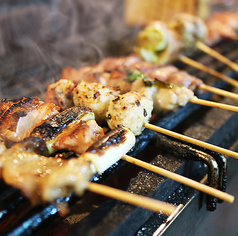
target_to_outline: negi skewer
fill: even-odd
[[[55,144],[57,141],[57,135],[60,136],[61,135],[60,130],[65,129],[65,124],[68,126],[72,126],[72,120],[79,123],[74,119],[78,120],[89,119],[95,118],[89,113],[87,109],[78,108],[71,107],[73,108],[67,109],[71,111],[66,110],[56,115],[38,127],[35,128],[31,134],[31,138],[35,137],[33,141],[24,141],[26,146],[29,142],[28,148],[34,147],[34,144],[38,149],[36,150],[45,153],[51,153],[55,150],[52,144],[53,139]],[[17,178],[13,176],[20,176],[21,179],[21,175],[16,172],[12,171],[12,162],[11,158],[14,157],[14,163],[19,163],[15,161],[17,160],[18,151],[21,157],[26,156],[23,161],[26,162],[33,160],[34,164],[34,159],[39,160],[38,155],[31,153],[31,155],[27,154],[23,151],[22,144],[17,144],[12,147],[13,151],[10,149],[3,153],[2,157],[0,158],[1,162],[1,169],[0,173],[3,172],[3,176],[5,176],[6,182],[10,184],[18,187],[23,188],[23,192],[27,195],[35,201],[36,195],[32,196],[33,189],[27,190],[24,185],[24,183],[22,187],[22,180],[16,185],[15,179]],[[199,190],[204,191],[209,194],[231,203],[234,199],[234,197],[228,194],[224,194],[223,192],[216,191],[215,192],[213,188],[205,187],[199,183],[180,176],[161,169],[161,168],[154,167],[144,162],[138,160],[134,158],[127,156],[123,156],[122,159],[128,161],[152,171],[173,179],[177,181]],[[86,155],[86,159],[93,163],[99,173],[101,173],[111,165],[115,162],[118,161],[118,157],[114,155],[115,152],[118,153],[115,149],[115,146],[111,154],[107,152],[107,156],[105,160],[105,157],[95,157],[96,149],[100,146],[95,144],[87,150],[93,154],[83,154]],[[62,162],[57,160],[54,165],[55,159],[48,159],[41,156],[40,160],[42,163],[41,165],[45,166],[49,162],[50,165],[56,166],[56,170],[57,172],[57,167]],[[54,193],[54,184],[61,180],[58,178],[53,178],[50,187],[48,185],[48,191]],[[48,152],[45,152],[42,148],[43,143],[39,139],[39,137],[44,139],[46,143],[46,147],[48,148]],[[105,143],[110,146],[107,136],[101,139],[100,144]],[[50,197],[52,194],[47,193],[45,199],[52,201],[52,200],[57,197],[53,194],[53,199]],[[26,169],[26,173],[29,171],[27,166],[31,166],[32,164],[26,164],[28,165],[23,169]],[[72,163],[77,165],[77,159],[75,162],[71,161]],[[80,141],[77,135],[76,140]],[[31,182],[28,181],[28,187]],[[37,138],[35,134],[39,134]],[[14,111],[11,115],[14,116]],[[58,198],[62,195],[57,195]],[[11,177],[9,179],[9,172]],[[70,136],[70,133],[66,134]],[[119,149],[119,154],[121,152]],[[45,176],[43,173],[41,175]],[[60,181],[63,183],[65,181]],[[19,112],[19,109],[16,110]],[[21,159],[18,160],[21,162]],[[105,144],[104,147],[105,150]]]
[[[152,80],[146,75],[138,71],[128,69],[130,70],[126,71],[119,77],[113,80],[113,86],[118,87],[123,83],[123,90],[126,91],[135,90],[133,91],[145,90],[145,95],[154,100],[154,112],[162,112],[176,109],[179,106],[185,106],[189,102],[207,106],[219,108],[237,112],[238,111],[238,107],[221,103],[209,101],[197,98],[194,94],[192,90],[183,86],[177,86],[170,83],[162,82],[158,81],[157,78]],[[64,109],[67,102],[60,104],[63,99],[66,100],[66,98],[63,94],[66,86],[71,87],[74,82],[62,79],[57,82],[53,84],[49,85],[45,97],[45,101],[50,102],[55,102],[59,105]],[[83,90],[87,89],[87,83],[82,82],[77,85],[76,90]],[[66,89],[67,94],[71,92],[75,89]],[[97,96],[96,92],[96,97],[91,97],[91,103],[95,100]],[[101,85],[101,90],[106,90],[106,86]],[[81,106],[88,106],[83,101],[82,102]],[[107,80],[104,80],[104,85],[107,84]],[[114,96],[112,94],[108,94],[108,97]],[[103,113],[101,109],[99,109],[99,113]],[[116,90],[111,92],[115,94]],[[109,85],[112,82],[108,81]],[[147,90],[150,90],[149,95]],[[84,77],[80,78],[84,80]]]
[[[114,86],[112,87],[120,86],[122,92],[129,91],[128,86],[125,81],[127,76],[125,71],[139,71],[152,79],[156,78],[158,80],[172,84],[185,86],[190,89],[196,92],[200,89],[224,96],[230,97],[234,99],[238,99],[238,95],[234,93],[220,89],[204,84],[204,82],[194,76],[190,75],[186,72],[178,69],[174,66],[170,65],[165,66],[161,66],[149,62],[143,61],[139,58],[133,55],[126,57],[111,58],[113,57],[106,58],[96,65],[84,67],[78,70],[68,67],[64,68],[62,72],[61,79],[65,79],[74,81],[78,83],[83,80],[87,82],[99,82],[105,85]],[[121,81],[117,82],[121,77]],[[180,77],[179,80],[175,78]]]
[[[198,17],[190,15],[184,14],[179,14],[176,18],[167,24],[157,21],[151,23],[143,30],[139,33],[136,47],[135,48],[135,52],[147,61],[150,61],[154,63],[158,63],[166,64],[174,60],[180,59],[185,63],[226,81],[226,82],[231,84],[237,87],[238,85],[237,81],[214,70],[200,63],[199,64],[195,62],[181,54],[187,54],[193,52],[196,47],[208,53],[212,51],[208,49],[209,47],[202,43],[207,41],[209,37],[208,36],[209,27]],[[232,64],[237,70],[237,64],[236,66],[227,59],[222,59],[222,60],[229,65]],[[177,47],[171,46],[172,42],[177,45]],[[216,55],[219,53],[215,53],[216,57],[220,59],[222,58]],[[213,56],[214,52],[213,51],[212,56]],[[237,26],[237,19],[236,24]]]
[[[73,190],[78,196],[82,196],[86,189],[133,204],[156,212],[170,215],[175,211],[176,207],[170,204],[144,197],[105,187],[95,183],[88,182],[96,171],[103,171],[110,166],[110,162],[109,158],[118,160],[122,154],[127,152],[135,143],[135,138],[131,131],[125,128],[119,128],[110,132],[101,140],[97,142],[86,152],[78,157],[67,160],[60,158],[46,157],[31,151],[35,144],[39,152],[39,145],[44,145],[40,140],[41,144],[37,143],[37,138],[29,138],[21,143],[17,143],[5,152],[0,158],[4,160],[2,170],[2,175],[5,182],[21,190],[25,196],[29,198],[33,204],[37,204],[47,202],[52,202],[60,197],[67,197]],[[105,166],[105,161],[99,159],[105,159],[109,160]],[[112,158],[112,151],[114,152]]]

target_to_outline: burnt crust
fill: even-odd
[[[92,113],[91,109],[83,107],[78,106],[74,106],[61,112],[45,122],[41,125],[37,127],[32,131],[31,136],[41,137],[42,138],[46,140],[48,140],[52,139],[58,135],[61,131],[71,123],[75,121],[80,119],[85,113]]]

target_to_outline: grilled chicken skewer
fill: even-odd
[[[135,47],[135,52],[147,61],[155,63],[165,64],[169,63],[174,60],[180,59],[185,63],[196,68],[200,69],[229,83],[236,87],[238,86],[238,82],[231,78],[213,70],[205,66],[206,65],[199,64],[184,56],[180,56],[181,53],[190,54],[197,48],[201,49],[207,53],[212,51],[207,49],[209,47],[201,43],[208,39],[208,33],[209,29],[205,23],[198,17],[190,15],[184,14],[180,14],[167,24],[157,21],[150,24],[143,30],[139,33],[137,43]],[[171,46],[172,43],[178,46],[176,48]],[[216,58],[220,59],[221,57],[217,57],[217,53],[215,52]],[[236,63],[229,63],[228,61],[228,65],[234,64]],[[226,64],[228,60],[223,60]],[[214,52],[211,54],[213,57]],[[230,38],[233,38],[231,34]],[[238,37],[236,34],[236,40]],[[237,65],[235,68],[237,69]],[[236,24],[237,26],[237,19]]]
[[[108,168],[133,146],[135,142],[135,138],[132,132],[125,128],[121,127],[110,132],[100,140],[90,147],[88,151],[78,157],[67,160],[59,158],[46,157],[36,153],[39,149],[40,145],[42,149],[43,141],[36,140],[40,138],[33,137],[29,138],[23,142],[15,144],[3,154],[0,158],[2,166],[2,176],[5,182],[21,190],[26,197],[27,197],[35,204],[43,202],[52,202],[58,198],[67,196],[72,192],[76,193],[78,196],[82,196],[86,189],[136,205],[156,212],[170,215],[175,211],[176,207],[170,204],[144,197],[128,193],[94,183],[90,183],[89,181],[95,172],[103,172]]]
[[[101,110],[108,109],[107,114],[102,114],[107,121],[109,127],[112,129],[116,128],[119,125],[129,128],[135,135],[139,135],[145,127],[183,140],[195,144],[195,146],[197,142],[198,145],[223,154],[236,158],[238,158],[238,154],[235,152],[196,140],[188,137],[185,139],[186,136],[183,136],[171,131],[166,132],[166,130],[159,127],[148,124],[150,119],[153,108],[153,104],[152,100],[148,98],[143,94],[133,91],[118,96],[114,99],[111,99],[109,106],[108,103],[108,99],[105,99],[101,96],[100,98],[101,92],[106,98],[114,92],[114,89],[95,83],[82,83],[84,89],[81,90],[76,87],[72,92],[73,103],[78,106],[82,106],[81,105],[89,107],[96,113],[98,113],[97,109]],[[107,93],[104,92],[106,88]],[[107,101],[104,104],[103,101]],[[81,86],[80,84],[77,86]],[[95,107],[95,103],[97,104]],[[96,110],[94,110],[96,106]],[[133,121],[137,120],[137,122]],[[96,120],[97,122],[97,115]]]
[[[175,110],[179,106],[185,106],[189,102],[213,107],[217,107],[238,112],[238,107],[212,102],[196,98],[193,92],[190,88],[194,90],[198,87],[197,85],[203,83],[195,77],[191,76],[185,72],[179,72],[174,66],[168,66],[161,68],[146,69],[152,64],[142,66],[145,71],[145,74],[139,71],[129,67],[123,70],[111,72],[117,75],[117,77],[113,79],[113,74],[104,73],[101,74],[99,80],[94,78],[100,74],[88,73],[83,73],[81,78],[81,75],[80,71],[77,82],[84,79],[87,81],[99,81],[103,83],[103,85],[96,85],[99,86],[87,94],[90,88],[87,88],[87,83],[82,82],[74,89],[75,85],[74,82],[63,79],[53,84],[49,85],[45,97],[45,101],[50,102],[56,102],[56,104],[60,104],[63,110],[68,101],[62,102],[62,100],[70,99],[64,96],[63,93],[70,94],[70,92],[75,91],[73,96],[77,97],[76,90],[85,91],[85,94],[80,93],[82,97],[80,106],[87,106],[88,101],[92,105],[93,102],[100,100],[99,94],[103,94],[107,93],[107,102],[116,94],[119,94],[119,91],[112,91],[108,94],[108,89],[104,85],[108,85],[122,88],[122,93],[127,92],[131,90],[138,91],[145,94],[148,97],[154,101],[154,112],[157,113],[163,111]],[[98,112],[94,111],[95,113],[104,113],[101,108],[98,107]],[[75,73],[73,77],[69,75],[69,79],[75,79]],[[172,82],[175,82],[179,85],[169,84]],[[96,89],[100,90],[100,93],[96,93]],[[103,109],[107,109],[106,105]],[[94,103],[96,107],[98,104]],[[159,82],[160,79],[163,82]],[[80,104],[74,103],[78,105]],[[156,79],[149,79],[154,78]]]
[[[113,57],[106,58],[96,65],[84,67],[78,70],[68,67],[63,69],[61,78],[63,79],[75,81],[77,84],[83,80],[87,82],[99,82],[105,85],[111,86],[113,87],[120,86],[121,92],[124,93],[129,91],[127,77],[128,71],[139,71],[152,79],[156,78],[158,80],[172,84],[178,85],[182,85],[196,92],[199,90],[203,90],[207,91],[224,96],[230,97],[234,99],[238,99],[238,95],[234,93],[220,89],[204,84],[203,81],[191,75],[184,71],[179,70],[174,66],[170,65],[164,66],[160,66],[149,62],[143,61],[139,58],[133,55],[127,57],[111,58]],[[226,78],[226,80],[230,80],[224,75],[221,76]],[[219,73],[215,71],[215,74]],[[60,93],[60,90],[57,91]],[[237,83],[236,81],[233,83]]]
[[[132,91],[118,96],[108,104],[104,105],[109,108],[105,116],[109,127],[112,129],[120,125],[129,128],[135,135],[139,135],[143,130],[145,126],[156,131],[157,127],[152,125],[148,124],[153,108],[153,102],[144,95],[134,91]],[[90,107],[91,102],[90,96],[83,90],[81,94],[77,87],[73,92],[73,98],[74,104],[80,105],[81,102],[85,103],[88,97],[88,102],[87,106]],[[238,153],[223,148],[219,148],[214,145],[209,145],[203,142],[199,141],[198,145],[215,151],[219,150],[218,152],[234,157],[234,158],[238,158]],[[92,87],[88,89],[92,95],[93,91],[97,91],[98,96],[100,92],[98,88],[99,85],[95,83],[88,84],[86,85]],[[103,97],[99,100],[95,99],[93,104],[95,105],[95,102],[100,101],[101,106],[103,106]],[[177,134],[169,130],[168,135],[170,136]],[[195,141],[190,138],[186,140],[189,142]],[[158,127],[158,129],[162,130],[158,132],[165,132],[163,129]],[[175,136],[179,139],[183,137],[180,135]]]
[[[96,126],[88,127],[84,127],[84,123],[86,119],[93,120],[94,117],[89,109],[78,107],[73,107],[56,115],[41,125],[37,127],[32,131],[30,141],[26,140],[24,144],[27,148],[38,147],[33,151],[50,154],[57,149],[54,148],[73,150],[77,153],[79,149],[81,153],[85,153],[84,150],[78,148],[74,150],[75,142],[80,147],[79,143],[84,145],[88,144],[80,138],[84,135],[84,139],[90,140],[90,137],[94,141],[98,139],[95,134],[99,132],[101,137],[104,133]],[[49,164],[49,167],[53,168],[55,173],[59,165],[60,166],[65,163],[60,159],[56,160],[51,158],[47,159],[43,157],[39,158],[37,154],[31,154],[22,147],[22,144],[16,144],[2,155],[0,159],[0,176],[2,171],[8,174],[3,174],[7,179],[10,172],[13,175],[9,178],[8,183],[16,187],[16,186],[20,187],[25,195],[32,199],[33,203],[39,201],[37,197],[33,193],[35,188],[32,188],[32,178],[26,187],[22,186],[22,181],[18,181],[16,185],[16,175],[22,180],[22,178],[17,167],[10,171],[12,167],[12,160],[17,166],[21,165],[20,170],[27,175],[35,165],[42,166]],[[122,128],[116,129],[116,130],[109,140],[109,135],[104,136],[101,140],[91,146],[87,151],[87,155],[83,154],[84,158],[90,161],[96,169],[97,172],[101,173],[106,169],[119,160],[118,155],[114,155],[115,151],[121,157],[123,149],[114,145],[118,142],[122,142],[125,138],[121,134],[126,131]],[[194,188],[203,191],[228,202],[233,202],[234,197],[219,191],[214,191],[214,188],[204,186],[199,183],[169,172],[157,167],[152,167],[151,165],[128,156],[124,156],[121,158],[140,166],[158,173]],[[53,183],[60,182],[53,179],[49,188],[53,192],[46,195],[49,197],[43,197],[47,201],[51,201],[55,198],[54,191],[56,195],[58,192],[51,189],[56,188]],[[67,135],[71,137],[71,145],[66,148],[63,141],[58,143],[58,140],[63,140]],[[102,155],[102,151],[98,152],[98,147],[103,145],[107,142],[107,155]],[[75,131],[72,128],[76,122],[77,127],[81,125],[84,129],[79,129],[82,135],[75,135]],[[24,156],[23,164],[20,159],[16,163],[18,153],[21,158]],[[133,135],[129,133],[129,141],[134,140]],[[71,161],[73,164],[77,166],[77,161]],[[86,130],[91,130],[96,129],[92,132],[86,132]],[[115,140],[115,134],[120,133]],[[23,181],[23,185],[27,182]],[[48,173],[48,170],[43,170]],[[110,146],[114,146],[111,149]],[[43,172],[41,175],[44,176]]]

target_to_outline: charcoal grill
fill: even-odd
[[[19,191],[8,186],[0,181],[0,235],[88,235],[138,235],[189,235],[197,227],[190,227],[188,223],[192,225],[198,220],[205,219],[207,214],[203,194],[176,182],[127,163],[120,161],[101,177],[95,177],[94,181],[139,194],[175,204],[177,208],[177,212],[171,218],[124,203],[88,192],[80,199],[73,195],[57,201],[63,204],[68,203],[71,211],[65,216],[61,216],[62,209],[58,209],[53,203],[42,206],[32,207],[27,199],[22,196]],[[13,56],[4,58],[0,63],[1,98],[19,98],[23,96],[38,96],[42,98],[48,84],[59,78],[62,67],[67,65],[72,54],[67,55],[69,60],[65,60],[65,55],[55,55],[55,48],[48,45],[43,45],[40,49],[34,46],[34,53],[30,50],[18,53]],[[238,113],[212,108],[208,108],[193,104],[188,105],[157,119],[153,122],[160,126],[225,148],[237,150],[238,126]],[[199,162],[179,159],[155,146],[157,134],[146,129],[138,139],[136,148],[129,154],[159,166],[202,182],[206,182],[207,174],[207,168]],[[176,61],[177,66],[203,79],[208,84],[231,91],[238,92],[238,90],[225,83]],[[237,74],[216,60],[198,51],[193,58],[233,78],[237,78]],[[238,42],[230,41],[223,41],[213,47],[224,55],[237,62],[238,48]],[[81,65],[94,62],[100,59],[94,50],[85,50],[85,43],[78,46],[84,54],[80,55]],[[206,93],[199,96],[204,99],[208,99],[238,106],[238,101]],[[232,158],[228,158],[228,185],[230,177],[234,178],[235,169],[238,165],[238,161]],[[132,48],[133,42],[127,42],[127,47]]]

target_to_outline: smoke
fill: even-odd
[[[137,28],[130,28],[125,25],[123,21],[123,0],[103,0],[99,1],[89,0],[43,0],[39,1],[24,1],[19,6],[12,5],[9,10],[2,13],[0,20],[0,66],[1,98],[9,97],[18,98],[24,96],[33,95],[42,97],[46,89],[46,85],[60,79],[60,72],[63,67],[69,66],[77,68],[87,65],[97,63],[105,57],[112,56],[128,55],[132,50],[138,30]]]

